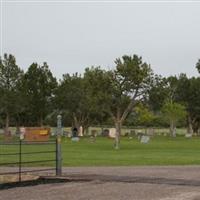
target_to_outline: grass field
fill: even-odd
[[[62,142],[62,146],[63,166],[120,166],[143,165],[191,165],[200,164],[200,138],[196,137],[191,139],[184,138],[183,136],[179,136],[175,138],[165,137],[161,136],[157,136],[152,138],[149,144],[141,144],[135,137],[131,140],[125,137],[121,139],[121,149],[117,150],[113,149],[113,140],[106,138],[98,137],[93,144],[89,138],[83,138],[78,142],[73,142],[68,138],[64,138]],[[48,159],[54,159],[54,154],[38,154],[34,156],[26,155],[22,156],[24,161]],[[55,146],[47,146],[23,146],[22,152],[53,150]],[[19,157],[13,156],[1,156],[0,162],[10,162],[17,161]],[[0,147],[1,153],[10,152],[10,153],[15,152],[17,147],[5,146],[7,147]],[[53,165],[50,163],[45,164],[32,164],[33,166],[40,165]]]

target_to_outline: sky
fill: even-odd
[[[105,69],[113,69],[115,65],[114,60],[124,55],[131,55],[136,54],[142,57],[145,62],[149,63],[156,74],[160,74],[164,76],[177,75],[181,73],[185,73],[189,76],[196,76],[198,75],[195,65],[200,57],[200,2],[192,2],[152,1],[130,2],[132,1],[120,2],[105,1],[103,2],[80,2],[82,1],[69,2],[65,1],[27,0],[20,1],[10,0],[1,0],[1,54],[8,53],[15,55],[18,64],[22,69],[27,70],[31,63],[36,62],[40,64],[47,62],[52,72],[57,78],[61,78],[62,74],[79,72],[83,74],[85,67],[96,66],[100,66]]]

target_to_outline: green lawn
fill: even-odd
[[[96,142],[92,143],[89,138],[83,138],[78,142],[73,142],[69,139],[63,139],[62,142],[63,166],[119,166],[142,165],[189,165],[200,164],[200,138],[196,137],[191,139],[187,139],[182,136],[178,136],[177,138],[172,138],[161,136],[156,137],[152,138],[149,144],[142,144],[135,138],[131,140],[127,138],[121,138],[121,149],[117,150],[113,149],[113,140],[111,139],[99,137],[96,140]],[[23,157],[23,161],[43,159],[53,159],[55,156],[48,154],[39,154],[35,156],[26,155]],[[33,146],[24,146],[23,149],[24,152],[32,151],[49,150],[53,150],[53,146],[39,146],[36,148]],[[6,152],[14,152],[16,149],[16,147],[1,147],[0,151],[5,153]],[[1,155],[0,162],[11,161],[11,157],[2,157]],[[12,161],[16,160],[17,162],[17,157],[13,155]],[[45,164],[36,164],[39,165],[47,165]]]

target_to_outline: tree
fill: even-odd
[[[25,74],[23,80],[23,84],[24,94],[26,101],[24,106],[26,107],[25,111],[26,115],[26,117],[33,121],[36,124],[43,126],[43,121],[45,118],[47,114],[51,112],[51,106],[57,84],[56,78],[53,75],[49,69],[48,65],[44,62],[42,66],[38,65],[37,63],[33,63],[28,69],[28,70]]]
[[[176,103],[173,102],[169,100],[170,101],[167,101],[164,105],[162,109],[162,113],[163,113],[165,119],[169,122],[170,126],[170,135],[174,137],[176,137],[176,128],[177,122],[184,118],[186,115],[186,111],[184,106],[180,104]]]
[[[193,114],[192,107],[191,97],[193,90],[191,86],[192,86],[192,79],[190,79],[185,75],[187,74],[180,74],[178,81],[176,93],[176,98],[175,100],[179,103],[185,106],[187,113],[187,127],[188,125],[187,131],[189,134],[193,134],[192,119]]]
[[[19,92],[19,86],[22,78],[23,72],[17,65],[16,62],[15,57],[12,55],[4,54],[4,58],[0,58],[0,89],[1,93],[0,104],[1,108],[0,112],[5,115],[6,120],[5,121],[5,127],[7,132],[8,130],[10,121],[10,117],[15,113],[18,112],[18,108],[20,107],[19,100],[20,97]]]
[[[151,89],[149,91],[148,97],[149,96],[148,100],[147,100],[150,107],[154,112],[155,113],[160,113],[161,109],[165,102],[168,97],[169,99],[169,87],[167,78],[164,78],[160,76],[156,75],[153,81]]]
[[[192,126],[192,132],[194,132],[198,134],[200,129],[200,104],[199,100],[200,96],[200,78],[198,77],[199,78],[192,77],[190,80],[190,91],[189,89],[190,94],[187,102],[189,106],[190,110],[190,123]],[[200,74],[200,58],[196,64],[196,68]]]
[[[189,118],[190,116],[190,121],[192,128],[192,132],[197,133],[199,132],[200,122],[200,100],[199,102],[200,96],[200,79],[198,76],[197,78],[193,77],[194,78],[190,78],[189,81],[190,84],[189,91],[186,93],[189,94],[186,100],[186,102]]]
[[[196,64],[196,68],[200,74],[200,58]]]
[[[93,97],[95,97],[97,101],[97,104],[102,106],[102,110],[105,110],[109,114],[113,121],[115,125],[116,131],[115,144],[115,148],[118,149],[120,141],[121,127],[125,120],[129,114],[138,103],[144,99],[147,94],[150,87],[151,80],[152,76],[152,71],[150,67],[147,63],[143,62],[141,57],[136,56],[138,55],[129,56],[125,55],[121,59],[119,58],[115,60],[116,68],[115,70],[107,71],[108,72],[102,71],[96,69],[95,73],[93,73],[94,76],[91,75],[90,79],[88,79],[90,82],[91,91],[93,91]],[[96,76],[97,71],[98,73],[98,80]]]
[[[83,78],[79,75],[76,73],[71,76],[68,74],[63,75],[63,79],[61,80],[57,90],[56,93],[56,106],[60,112],[64,113],[63,114],[67,113],[69,119],[68,123],[72,122],[72,126],[74,126],[78,128],[82,125],[86,123],[88,116],[89,113],[87,112],[88,106],[86,103],[86,99],[87,97],[84,92]]]
[[[112,117],[115,124],[116,130],[116,135],[115,146],[117,150],[119,147],[119,139],[121,132],[121,127],[124,121],[128,115],[138,103],[143,100],[148,93],[150,86],[152,75],[152,71],[149,65],[143,62],[141,57],[136,56],[138,55],[128,56],[124,55],[121,59],[115,59],[116,69],[112,72],[111,83],[111,87],[112,85],[111,92],[113,98],[112,104],[110,104],[110,113]]]
[[[187,77],[183,74],[179,74],[181,75],[178,77],[174,76],[170,76],[166,78],[162,78],[161,76],[156,76],[152,87],[149,93],[149,97],[148,102],[150,107],[158,117],[158,119],[157,117],[158,122],[162,125],[165,125],[165,119],[164,121],[162,117],[159,117],[162,113],[163,108],[166,104],[166,102],[171,102],[175,103],[175,102],[185,106],[186,107],[186,111],[188,111],[188,107],[186,102],[188,101],[190,90],[188,85],[188,81]]]
[[[103,70],[99,67],[90,67],[92,68],[87,68],[85,69],[84,78],[84,83],[87,93],[88,99],[88,103],[90,110],[91,116],[90,114],[91,122],[92,124],[96,124],[100,125],[109,121],[110,117],[108,111],[108,106],[107,102],[109,102],[111,97],[109,93],[110,81],[110,72]]]
[[[195,77],[189,78],[185,75],[187,74],[181,74],[179,77],[177,87],[176,96],[175,100],[179,103],[180,103],[186,107],[187,115],[187,122],[188,130],[187,130],[189,134],[198,133],[198,132],[200,125],[200,101],[199,103],[200,95],[200,79],[198,76],[197,78]]]
[[[148,106],[140,103],[138,106],[137,105],[134,112],[136,116],[137,123],[141,125],[148,125],[152,124],[152,123],[155,119],[156,117],[152,111],[147,107]]]
[[[63,75],[63,79],[60,82],[58,89],[56,93],[56,103],[58,110],[60,110],[64,115],[65,123],[67,123],[78,128],[78,130],[80,126],[82,126],[84,130],[90,125],[93,123],[98,124],[100,120],[105,118],[104,117],[102,110],[100,110],[98,104],[96,104],[95,96],[91,96],[90,85],[88,84],[88,80],[90,76],[89,74],[93,72],[88,69],[86,69],[86,71],[83,77],[77,74],[78,73],[71,75],[67,74]],[[67,117],[68,119],[67,121],[65,114],[63,113],[67,113]],[[96,78],[98,78],[97,75]]]

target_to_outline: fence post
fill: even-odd
[[[22,142],[20,138],[19,143],[19,182],[21,182],[21,169],[22,165],[21,167],[22,157]]]
[[[61,120],[62,122],[62,117],[63,116],[59,115],[57,117],[57,131],[56,146],[56,174],[57,176],[61,176],[62,174],[62,162],[61,147],[61,135],[62,125]]]

